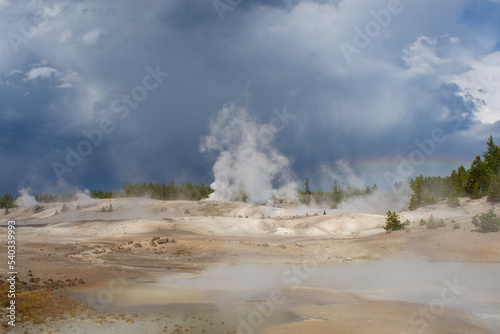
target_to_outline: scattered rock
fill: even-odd
[[[35,213],[38,213],[44,210],[44,207],[40,205],[36,205],[33,210]]]
[[[169,242],[169,239],[167,238],[160,238],[157,240],[157,244],[164,244]]]
[[[192,255],[189,251],[183,250],[179,250],[175,252],[175,255],[178,256],[192,256]]]
[[[135,242],[137,243],[133,244],[133,247],[139,248],[143,246],[142,245],[140,242]]]

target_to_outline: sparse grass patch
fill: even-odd
[[[78,316],[84,313],[88,314],[92,312],[87,304],[81,303],[71,299],[67,295],[61,294],[55,294],[46,290],[39,290],[35,291],[21,292],[16,293],[16,315],[17,313],[16,323],[31,322],[35,324],[40,324],[45,322],[65,319]],[[8,293],[8,287],[6,286],[1,289],[0,303],[4,308],[11,302],[7,297]],[[7,327],[6,321],[2,325]]]

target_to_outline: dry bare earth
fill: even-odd
[[[80,279],[85,283],[72,286],[61,285],[58,289],[79,296],[94,296],[118,279],[125,279],[127,288],[113,293],[113,303],[123,307],[201,303],[213,303],[213,293],[194,288],[179,290],[168,283],[168,279],[201,275],[207,269],[229,264],[287,265],[298,264],[336,265],[375,260],[408,261],[435,261],[472,262],[498,264],[500,259],[500,233],[477,233],[470,221],[473,215],[492,209],[500,211],[483,200],[474,201],[463,199],[461,208],[451,209],[442,203],[399,215],[412,221],[409,232],[401,231],[386,234],[382,229],[385,221],[383,215],[343,214],[320,216],[295,216],[297,206],[260,207],[242,203],[218,202],[161,201],[146,199],[111,199],[76,207],[77,203],[66,203],[68,210],[61,213],[62,203],[48,204],[39,212],[19,207],[0,220],[3,228],[8,220],[15,219],[17,224],[19,280],[29,281],[28,271],[42,282]],[[296,315],[266,318],[258,328],[268,333],[301,332],[321,333],[390,332],[418,332],[419,327],[409,324],[409,317],[423,305],[412,303],[368,300],[350,292],[313,288],[292,288],[281,282],[288,302],[275,313]],[[105,319],[111,326],[81,321],[81,327],[62,322],[33,326],[78,332],[80,327],[86,331],[121,332],[137,330],[136,326],[150,326],[151,331],[175,332],[174,325],[161,321],[151,322],[150,316],[159,317],[153,308],[142,321],[131,322],[120,319]],[[486,333],[488,323],[450,308],[428,323],[427,333],[453,332],[458,333]],[[433,231],[417,225],[420,219],[432,215],[446,220],[448,226]],[[232,331],[239,325],[226,320],[223,330]],[[97,212],[112,203],[114,212]],[[451,219],[462,225],[459,230],[452,230]],[[2,242],[1,252],[6,255],[6,245]],[[231,304],[229,300],[217,300],[217,303]],[[154,299],[155,295],[163,296],[162,300]],[[143,291],[151,291],[146,299]],[[159,295],[159,289],[168,293]],[[243,299],[243,304],[253,307]],[[2,269],[2,278],[7,271]],[[222,330],[215,326],[213,331]],[[270,297],[264,293],[262,298]]]

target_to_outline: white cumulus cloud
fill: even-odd
[[[35,68],[28,71],[25,75],[25,80],[33,80],[39,78],[49,78],[53,76],[58,76],[62,74],[59,71],[54,68],[48,67],[41,67],[39,68]]]
[[[96,45],[99,39],[101,32],[98,28],[96,28],[86,33],[82,36],[82,42],[87,45]]]

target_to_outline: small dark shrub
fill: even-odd
[[[410,224],[410,220],[406,220],[403,224],[401,221],[399,217],[396,213],[396,211],[392,212],[389,210],[386,214],[386,224],[384,228],[387,231],[392,231],[399,230],[403,229]]]
[[[486,213],[481,214],[473,217],[472,222],[476,228],[477,228],[482,232],[496,232],[500,230],[500,218],[492,211],[494,210],[491,210]]]
[[[434,218],[431,214],[431,216],[427,222],[427,229],[436,229],[440,227],[445,227],[446,225],[443,219],[442,218],[438,219],[434,219]]]

